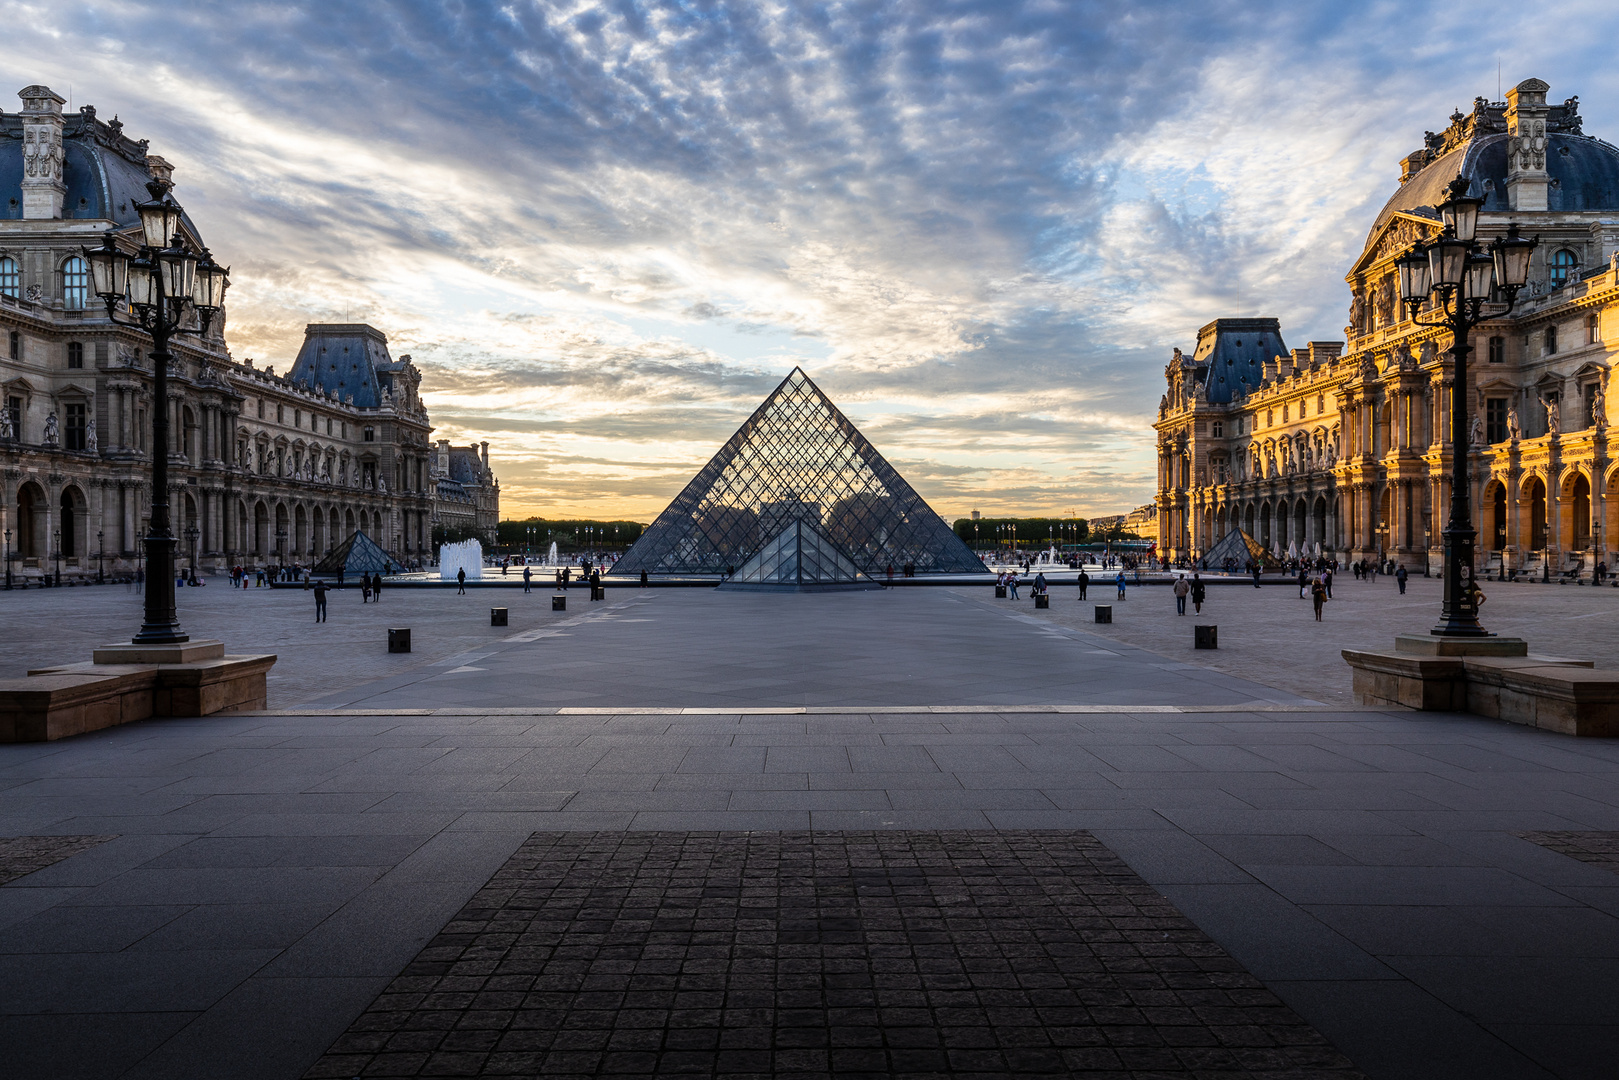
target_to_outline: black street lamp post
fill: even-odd
[[[175,603],[175,538],[171,531],[169,507],[169,419],[168,380],[170,337],[179,334],[204,335],[221,306],[228,283],[228,270],[215,264],[206,249],[195,253],[181,230],[183,211],[170,194],[171,184],[155,179],[146,185],[151,199],[136,205],[142,234],[135,254],[124,251],[115,232],[109,229],[99,249],[84,251],[97,293],[104,303],[111,322],[145,331],[152,339],[151,359],[153,366],[151,511],[146,546],[150,582],[145,590],[143,625],[132,641],[137,645],[182,643],[190,640],[179,624]],[[134,318],[121,320],[116,312],[121,305]]]
[[[12,529],[4,529],[5,553],[5,579],[4,590],[9,591],[13,590],[12,571],[11,534]]]
[[[200,536],[200,531],[194,523],[185,530],[185,535],[189,543],[190,551],[190,567],[192,581],[196,580],[196,569],[198,540]]]
[[[1474,590],[1474,553],[1476,533],[1471,523],[1469,491],[1470,430],[1468,412],[1467,361],[1470,331],[1483,321],[1500,318],[1512,311],[1519,290],[1526,283],[1530,254],[1539,239],[1522,239],[1515,223],[1483,253],[1475,236],[1479,210],[1485,200],[1468,196],[1469,180],[1460,176],[1449,185],[1449,199],[1438,207],[1445,226],[1438,238],[1414,248],[1396,262],[1402,296],[1416,325],[1449,328],[1452,338],[1453,369],[1451,423],[1452,478],[1449,518],[1442,532],[1444,553],[1444,598],[1440,620],[1430,633],[1444,638],[1489,636],[1479,622]],[[1426,322],[1416,317],[1423,304],[1430,301],[1440,317]]]
[[[97,584],[104,584],[104,531],[99,529],[97,534],[98,546],[98,552],[97,557],[98,569]]]
[[[61,582],[61,564],[62,560],[61,539],[61,531],[58,529],[53,531],[54,547],[53,557],[56,565],[54,585],[60,588]]]

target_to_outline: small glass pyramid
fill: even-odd
[[[788,589],[799,591],[823,591],[880,587],[811,522],[794,520],[741,566],[720,588],[755,591]]]
[[[399,567],[383,550],[362,531],[356,531],[347,539],[327,553],[310,571],[312,576],[335,577],[344,574],[379,573],[396,573]]]
[[[988,573],[984,565],[799,367],[794,369],[613,567],[613,575],[734,575],[767,546],[785,537],[795,521],[809,526],[795,534],[817,551],[834,551],[868,577],[916,573]]]

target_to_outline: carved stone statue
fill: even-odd
[[[9,442],[17,439],[17,434],[13,426],[11,410],[7,408],[0,408],[0,441]]]
[[[1483,419],[1477,414],[1473,414],[1469,434],[1469,446],[1475,447],[1484,445]]]
[[[95,420],[92,418],[87,421],[85,436],[85,450],[92,453],[98,453],[98,440]]]
[[[1560,408],[1557,399],[1548,399],[1544,397],[1540,399],[1547,412],[1547,434],[1556,435],[1560,434]]]
[[[53,411],[47,415],[44,432],[44,445],[48,447],[55,447],[59,445],[59,426],[57,414]]]
[[[1594,385],[1591,405],[1593,426],[1598,430],[1606,429],[1607,423],[1605,396],[1601,383]]]
[[[1509,439],[1515,441],[1521,437],[1521,428],[1518,413],[1515,407],[1509,407],[1507,415],[1507,430]]]

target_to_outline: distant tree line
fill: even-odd
[[[497,546],[515,553],[530,548],[543,554],[554,541],[562,551],[577,550],[585,548],[617,550],[626,548],[639,538],[646,526],[638,522],[618,520],[578,519],[548,519],[533,517],[525,519],[504,520],[497,524]]]
[[[975,522],[970,518],[958,518],[953,525],[955,533],[970,546],[985,548],[1008,546],[1013,542],[1013,528],[1017,545],[1025,548],[1091,542],[1095,539],[1086,520],[1074,518],[1050,518],[984,517]]]

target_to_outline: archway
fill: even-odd
[[[262,557],[269,549],[269,511],[265,503],[261,500],[255,505],[254,524],[252,543],[252,550],[254,554]]]
[[[1488,550],[1499,552],[1506,547],[1507,527],[1507,494],[1505,485],[1498,480],[1492,480],[1486,487],[1484,499],[1484,527],[1483,532]]]
[[[312,527],[311,554],[317,557],[323,554],[327,546],[324,531],[325,516],[322,509],[316,506],[311,513]]]
[[[1589,481],[1583,472],[1578,472],[1564,483],[1560,501],[1559,538],[1568,538],[1570,550],[1581,551],[1589,549],[1591,545],[1591,489]]]
[[[23,559],[44,557],[48,551],[49,504],[44,491],[37,483],[30,481],[21,485],[18,492],[17,535],[17,552]]]
[[[1375,542],[1379,552],[1387,552],[1391,545],[1390,525],[1393,505],[1393,486],[1385,484],[1378,500],[1378,512],[1375,527]]]
[[[351,537],[356,530],[356,523],[355,514],[352,508],[345,509],[345,531],[343,539]]]
[[[311,545],[308,530],[309,519],[305,507],[301,503],[295,508],[294,519],[293,542],[293,554],[306,554],[310,549]]]
[[[280,559],[284,559],[287,552],[287,546],[290,539],[288,532],[289,516],[286,504],[278,502],[275,508],[274,519],[273,553]]]
[[[1313,510],[1314,523],[1313,521],[1312,541],[1326,547],[1331,546],[1327,531],[1327,502],[1324,496],[1317,498]]]
[[[1546,489],[1542,480],[1537,476],[1530,476],[1523,485],[1520,506],[1522,512],[1526,514],[1530,532],[1529,550],[1537,551],[1543,550],[1547,547]]]
[[[63,489],[60,501],[60,518],[58,526],[60,533],[60,554],[68,559],[81,559],[85,554],[85,528],[88,518],[88,501],[78,486],[70,485]]]
[[[1298,545],[1301,555],[1306,554],[1311,540],[1307,527],[1309,507],[1306,500],[1301,498],[1294,504],[1294,522],[1293,535]]]
[[[1242,517],[1245,532],[1251,537],[1255,537],[1255,507],[1253,503],[1248,503],[1244,509]]]
[[[1267,502],[1262,502],[1259,507],[1259,532],[1254,536],[1265,549],[1269,550],[1271,546],[1272,527],[1271,505]]]

